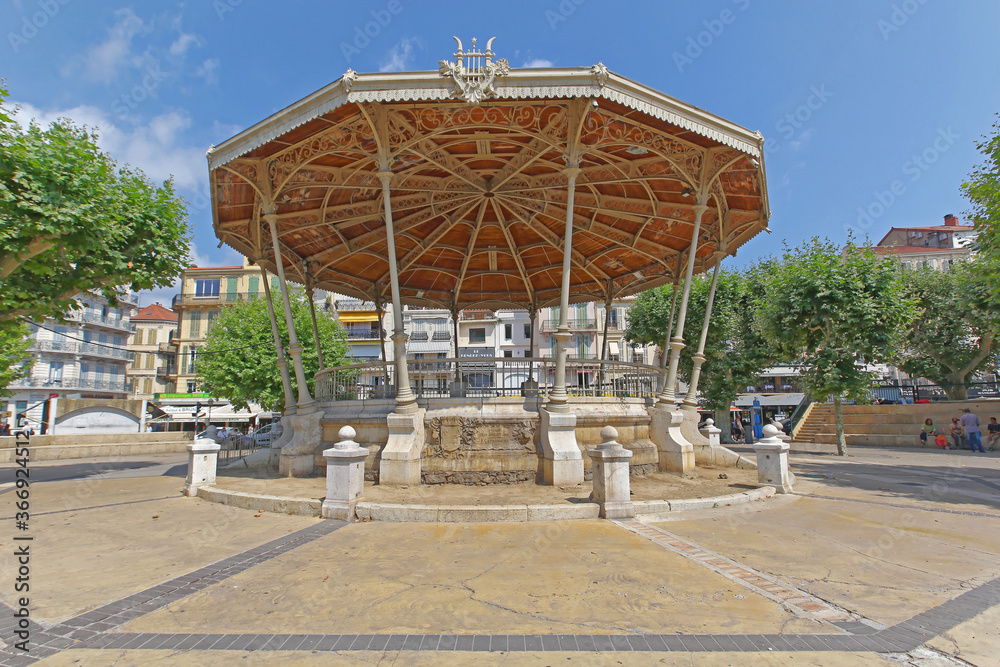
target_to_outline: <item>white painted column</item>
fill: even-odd
[[[560,298],[560,314],[557,332],[553,334],[557,345],[557,354],[553,389],[550,394],[547,410],[551,412],[568,412],[568,397],[566,389],[566,362],[568,355],[568,344],[572,336],[568,327],[569,290],[570,286],[572,249],[573,223],[576,179],[581,171],[576,165],[562,170],[568,176],[566,216],[563,255],[562,280]]]
[[[402,307],[400,293],[390,193],[392,171],[383,170],[377,173],[383,185],[383,196],[387,237],[387,258],[389,266],[393,311],[394,332],[391,338],[394,344],[394,360],[396,368],[397,402],[396,413],[412,413],[418,409],[415,396],[410,387],[407,364],[406,343],[408,337],[404,329]]]
[[[294,394],[291,385],[288,364],[281,341],[273,304],[268,277],[265,270],[261,267],[262,278],[276,353],[277,363],[281,377],[285,397],[284,408],[286,413],[295,406]]]
[[[317,320],[314,301],[314,290],[310,285],[306,290],[306,294],[309,301],[311,320],[317,354],[319,370],[325,369]]]
[[[688,392],[683,402],[682,409],[697,410],[697,392],[702,366],[705,360],[704,351],[706,343],[717,284],[721,263],[721,259],[716,265],[714,270],[707,301],[705,314],[697,351],[693,356],[693,369],[689,384]]]
[[[660,400],[671,405],[675,402],[675,391],[680,353],[684,346],[683,335],[686,316],[697,251],[701,222],[707,207],[704,203],[699,203],[694,207],[696,212],[691,244],[689,250],[684,283],[674,336],[670,341],[671,352],[667,377],[667,382]]]
[[[291,357],[298,387],[298,400],[297,404],[300,409],[313,406],[313,400],[309,392],[301,357],[302,349],[297,339],[290,302],[288,286],[286,281],[277,230],[277,214],[267,212],[264,216],[270,227],[276,267],[280,286],[285,317],[289,335],[289,345],[287,349]]]
[[[659,403],[667,403],[668,399],[664,394],[667,384],[668,361],[669,353],[669,346],[676,310],[676,302],[680,286],[676,281],[672,287],[672,299],[667,331],[662,349],[662,355],[660,365],[662,369],[659,380],[660,385],[657,399]]]
[[[56,435],[56,414],[58,406],[58,397],[49,399],[49,410],[48,421],[46,431],[47,435]],[[143,407],[145,407],[145,401],[143,401]]]
[[[147,417],[147,412],[148,400],[144,398],[141,403],[141,408],[139,418],[139,432],[140,434],[145,432]],[[55,424],[53,419],[53,422],[48,432],[53,433]]]

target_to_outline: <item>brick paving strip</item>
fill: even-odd
[[[767,574],[681,538],[665,530],[632,519],[613,521],[618,525],[727,578],[766,598],[771,600],[798,616],[821,622],[834,624],[850,632],[856,632],[865,626],[870,631],[880,629],[885,626],[863,618]]]
[[[424,651],[554,652],[574,651],[595,652],[769,652],[831,651],[895,653],[911,651],[932,638],[1000,603],[1000,578],[995,579],[897,625],[881,630],[859,623],[838,624],[850,634],[769,634],[765,635],[719,634],[692,635],[676,634],[523,635],[413,634],[237,634],[117,633],[111,631],[128,622],[328,534],[348,524],[338,521],[325,521],[212,564],[47,628],[33,622],[29,654],[11,650],[16,621],[8,607],[0,604],[0,634],[9,646],[0,652],[0,667],[20,667],[68,649],[162,650],[299,651],[335,652],[368,650],[383,651],[419,650]]]

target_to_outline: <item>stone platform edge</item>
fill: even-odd
[[[432,505],[376,503],[361,501],[356,505],[356,518],[361,521],[468,523],[542,521],[590,519],[599,519],[599,507],[596,503],[521,505]],[[204,500],[230,506],[261,511],[319,517],[323,499],[277,496],[230,490],[214,486],[200,486],[197,495]],[[637,518],[652,517],[670,512],[710,509],[743,504],[766,499],[775,495],[775,487],[766,486],[733,494],[702,498],[638,501],[633,502]]]
[[[90,444],[35,444],[36,438],[32,438],[31,443],[22,442],[16,447],[0,447],[0,463],[11,463],[15,461],[18,448],[28,447],[29,453],[28,459],[32,462],[67,460],[89,458],[109,458],[180,453],[185,453],[187,446],[192,442],[190,439],[184,440],[152,441],[148,442],[137,441],[118,443]]]

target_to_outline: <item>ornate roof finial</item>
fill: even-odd
[[[358,77],[358,73],[353,70],[349,68],[342,77],[343,84],[346,92],[350,92],[354,82]]]
[[[598,87],[604,87],[609,78],[609,70],[601,61],[599,63],[591,67],[591,72],[595,79]]]
[[[489,38],[485,51],[478,51],[476,38],[472,38],[472,48],[464,52],[461,41],[457,36],[452,38],[457,42],[458,48],[454,55],[456,62],[439,60],[439,71],[442,76],[451,76],[457,85],[451,96],[464,98],[469,104],[480,104],[485,98],[498,96],[494,87],[496,77],[506,75],[510,70],[509,64],[506,58],[493,61],[494,53],[491,48],[495,37]]]

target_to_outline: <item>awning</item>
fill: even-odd
[[[376,322],[378,321],[378,317],[377,313],[371,312],[362,312],[344,313],[338,313],[338,320],[342,323],[353,323]]]
[[[381,349],[379,345],[358,345],[350,347],[350,354],[355,357],[381,357]]]
[[[609,341],[609,353],[615,355],[620,355],[620,350],[619,345],[617,341]]]
[[[786,393],[784,394],[744,394],[739,396],[735,403],[736,407],[741,408],[748,408],[753,407],[753,402],[755,398],[759,400],[761,407],[772,406],[798,406],[806,396],[802,393]]]

